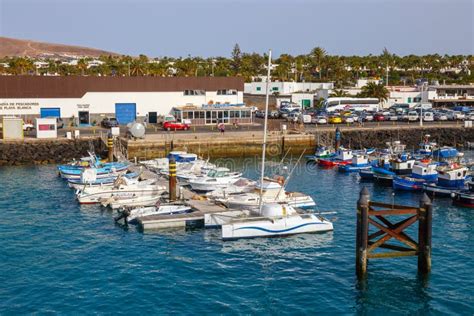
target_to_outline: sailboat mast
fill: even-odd
[[[271,67],[271,50],[269,50],[268,59],[267,77],[266,86],[265,110],[264,115],[264,133],[262,151],[262,164],[261,169],[260,186],[260,190],[259,209],[261,212],[262,208],[262,201],[264,180],[265,168],[266,145],[267,141],[267,128],[268,118],[269,96],[270,79]]]

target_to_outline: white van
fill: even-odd
[[[434,121],[434,114],[431,112],[424,112],[423,115],[423,121],[425,121],[429,122]]]
[[[417,112],[415,111],[410,111],[408,114],[408,121],[417,121],[419,120],[419,116]]]

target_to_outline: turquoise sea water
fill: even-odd
[[[310,193],[318,203],[318,209],[338,212],[327,217],[334,220],[334,233],[295,236],[284,238],[244,240],[221,242],[218,230],[171,231],[156,233],[140,233],[133,227],[126,230],[114,224],[112,213],[94,206],[80,207],[74,199],[74,194],[56,174],[54,166],[0,168],[0,239],[2,247],[0,253],[0,314],[123,314],[155,313],[160,314],[379,314],[474,314],[474,247],[473,210],[451,206],[450,200],[434,200],[432,272],[427,281],[417,276],[416,258],[370,261],[368,280],[359,284],[355,277],[355,205],[362,185],[367,185],[374,200],[417,205],[421,194],[392,194],[392,190],[358,182],[357,176],[340,174],[335,170],[326,170],[300,163],[287,189]],[[245,167],[247,176],[257,177],[254,162],[228,161],[225,163]]]

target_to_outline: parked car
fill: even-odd
[[[288,122],[297,122],[300,115],[300,113],[298,112],[292,112],[288,114],[286,119],[287,119]]]
[[[374,119],[374,115],[373,117],[372,113],[368,112],[365,112],[361,114],[362,120],[365,121],[373,121]]]
[[[317,116],[313,118],[311,122],[314,124],[327,124],[328,122],[327,118],[324,116]]]
[[[260,118],[265,118],[265,114],[264,111],[257,110],[255,113],[255,117]]]
[[[434,114],[431,112],[423,112],[423,121],[428,121],[426,122],[433,121],[434,121]]]
[[[101,122],[101,126],[105,128],[108,128],[115,127],[119,126],[119,123],[117,119],[115,118],[104,118]]]
[[[34,125],[32,123],[24,122],[23,125],[23,131],[30,131],[34,129]]]
[[[466,116],[465,120],[474,121],[474,112],[469,112]]]
[[[462,112],[458,111],[454,111],[453,114],[455,120],[464,120],[465,118],[465,114]]]
[[[341,116],[337,115],[332,115],[334,116],[329,117],[329,123],[332,124],[338,124],[342,123],[342,121]]]
[[[299,121],[305,124],[308,124],[312,122],[312,118],[311,115],[305,114],[299,114],[298,118],[298,122]]]
[[[279,112],[277,110],[273,110],[270,112],[270,116],[268,117],[274,118],[278,118],[279,116]]]
[[[169,131],[174,130],[187,130],[191,127],[189,126],[191,125],[180,122],[171,122],[169,121],[162,124],[164,129]]]
[[[355,121],[353,116],[349,115],[350,116],[343,116],[342,119],[343,123],[354,123]]]
[[[417,121],[419,120],[419,116],[417,112],[415,111],[410,111],[408,114],[408,121]]]
[[[392,112],[393,113],[389,113],[391,114],[389,115],[387,120],[390,121],[398,121],[398,115],[396,113]]]
[[[385,119],[385,115],[384,117],[383,113],[376,113],[374,116],[374,121],[384,121]]]
[[[437,121],[447,121],[448,119],[448,115],[447,117],[446,113],[442,112],[438,112],[434,113],[434,120]]]

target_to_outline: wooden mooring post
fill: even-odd
[[[176,185],[177,181],[176,176],[176,161],[174,157],[169,158],[169,201],[171,202],[176,200]]]
[[[432,226],[432,203],[426,194],[424,194],[418,207],[399,205],[370,201],[369,191],[364,187],[361,191],[357,206],[356,249],[356,274],[359,279],[365,278],[367,271],[367,264],[369,259],[388,258],[411,256],[418,256],[418,272],[425,275],[431,271],[431,248]],[[404,230],[417,222],[418,220],[418,241],[408,235]],[[392,222],[386,218],[390,216],[398,216],[398,222]],[[387,243],[391,240],[396,240],[403,245]],[[376,229],[371,232],[370,225]],[[389,251],[379,251],[385,249]],[[409,216],[402,219],[400,219],[405,216]]]
[[[114,160],[114,141],[113,137],[111,133],[108,134],[107,142],[108,156],[108,160],[109,162],[113,162]]]

